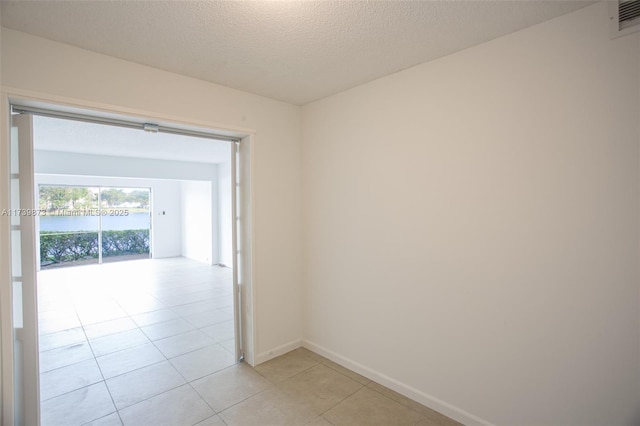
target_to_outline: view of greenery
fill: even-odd
[[[149,208],[149,192],[144,190],[136,190],[126,193],[122,189],[112,188],[102,190],[101,196],[102,201],[109,207],[116,207],[129,204],[134,205],[139,208]]]
[[[98,259],[98,232],[90,232],[60,233],[52,232],[40,232],[40,245],[41,265],[43,266],[86,259]],[[138,230],[112,231],[103,231],[102,244],[102,253],[103,257],[149,253],[149,229],[140,229]]]
[[[40,189],[39,208],[48,211],[64,210],[87,209],[94,209],[98,207],[98,195],[97,188],[41,185]],[[116,207],[127,206],[136,208],[149,209],[149,192],[146,190],[135,190],[127,192],[119,188],[106,188],[101,190],[101,198],[103,202],[103,207]]]
[[[67,209],[80,209],[97,208],[98,196],[97,192],[93,194],[87,187],[68,187],[46,186],[40,186],[39,208],[43,210],[51,211]]]
[[[140,188],[115,188],[39,185],[39,209],[48,212],[40,216],[40,244],[41,266],[45,267],[91,261],[100,257],[111,257],[149,254],[149,245],[150,233],[149,229],[138,229],[149,224],[150,193],[148,189]],[[84,210],[97,210],[100,206],[105,213],[109,209],[119,209],[128,211],[126,215],[108,215],[103,218],[101,229],[97,232],[98,222],[91,219]],[[79,214],[67,215],[74,211]]]

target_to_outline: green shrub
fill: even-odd
[[[149,253],[149,230],[144,229],[140,230],[107,231],[103,231],[102,242],[102,252],[103,257],[130,254],[138,254]]]
[[[98,232],[80,231],[71,233],[40,231],[40,246],[41,264],[59,263],[99,257],[98,248]],[[140,229],[138,230],[108,231],[102,231],[102,257],[132,254],[140,254],[149,253],[149,229]]]
[[[53,262],[54,263],[73,261],[88,258],[98,258],[98,232],[86,232],[84,231],[72,233],[63,233],[42,231],[40,234],[40,246],[41,264]]]

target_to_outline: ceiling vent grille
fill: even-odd
[[[612,37],[617,37],[632,33],[640,30],[640,0],[617,0],[613,1],[609,1],[609,14]]]

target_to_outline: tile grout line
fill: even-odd
[[[414,412],[420,416],[420,418],[416,424],[427,417],[424,416],[418,411],[412,407],[392,398],[375,389],[371,387],[370,387],[368,383],[367,385],[363,386],[372,391],[373,391],[387,399],[400,405]],[[372,381],[369,383],[375,383],[381,386],[383,386],[376,382]],[[433,421],[441,425],[441,423],[436,421],[432,420]],[[385,388],[390,390],[393,391],[393,390],[385,387]],[[424,406],[429,409],[431,408]],[[427,419],[430,420],[432,419]]]
[[[336,403],[319,414],[319,416],[324,416],[325,412],[326,413],[337,406],[343,402],[347,399],[363,389],[366,386],[359,383],[360,387],[349,394]]]
[[[255,371],[267,380],[271,382],[275,385],[279,385],[278,384],[297,376],[313,368],[322,363],[321,361],[317,361],[317,362],[309,367],[283,379],[276,383],[261,373],[260,372],[257,368],[254,368],[254,372]],[[258,367],[267,363],[272,360],[270,360],[258,366]],[[277,359],[279,357],[277,357],[273,359]],[[284,354],[280,356],[287,355],[285,354]]]
[[[121,424],[123,424],[122,420],[119,413],[117,406],[105,378],[92,346],[88,336],[86,333],[85,326],[80,317],[78,313],[77,307],[74,302],[74,309],[77,315],[88,345],[90,349],[93,356],[93,359],[103,380],[102,380],[110,398],[114,408],[116,410],[115,412],[119,419]],[[98,419],[93,419],[89,422],[91,422]]]
[[[330,407],[321,412],[317,417],[322,417],[326,421],[333,425],[334,424],[322,416],[326,413],[362,389],[367,386],[349,377],[343,373],[332,368],[321,360],[312,366],[288,378],[281,381],[280,383],[295,377],[316,367],[319,365],[321,365],[346,378],[360,386],[355,390],[334,404]]]
[[[214,408],[210,406],[210,404],[199,393],[180,371],[171,363],[171,359],[174,358],[194,352],[203,348],[198,348],[188,352],[176,356],[171,358],[167,357],[165,353],[157,346],[155,342],[161,340],[165,340],[163,339],[152,340],[132,318],[131,319],[138,328],[149,340],[149,341],[160,354],[164,357],[165,361],[160,361],[150,365],[155,365],[166,361],[180,376],[186,382],[178,386],[168,389],[163,392],[148,397],[143,400],[124,408],[127,408],[145,401],[147,401],[153,398],[183,386],[188,385],[196,394],[203,401],[210,407],[212,411],[214,416],[219,415]],[[196,330],[200,331],[201,329],[197,327],[193,324],[188,321],[184,316],[174,311],[169,307],[165,308],[169,310],[178,316],[178,318],[183,320],[194,326]],[[146,366],[122,374],[122,375],[127,374],[133,371],[139,370],[148,366]],[[182,334],[186,334],[184,333],[179,333],[173,336],[167,336],[166,338],[173,337]],[[197,302],[192,302],[187,304],[181,305],[179,306],[184,306],[193,303],[199,303]],[[116,407],[119,415],[120,410]],[[219,346],[218,342],[213,342]],[[202,421],[206,420],[206,418],[201,420]],[[163,304],[165,302],[159,301]],[[124,423],[120,417],[122,423]],[[118,377],[117,375],[113,377]],[[154,311],[149,311],[152,312]],[[202,376],[205,377],[207,376]]]

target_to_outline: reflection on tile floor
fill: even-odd
[[[237,426],[322,425],[381,425],[452,426],[458,423],[438,413],[305,349],[300,348],[253,368],[245,364],[234,364],[231,277],[230,269],[207,266],[184,258],[145,260],[44,271],[39,276],[42,425],[127,425],[139,426],[162,425]]]

